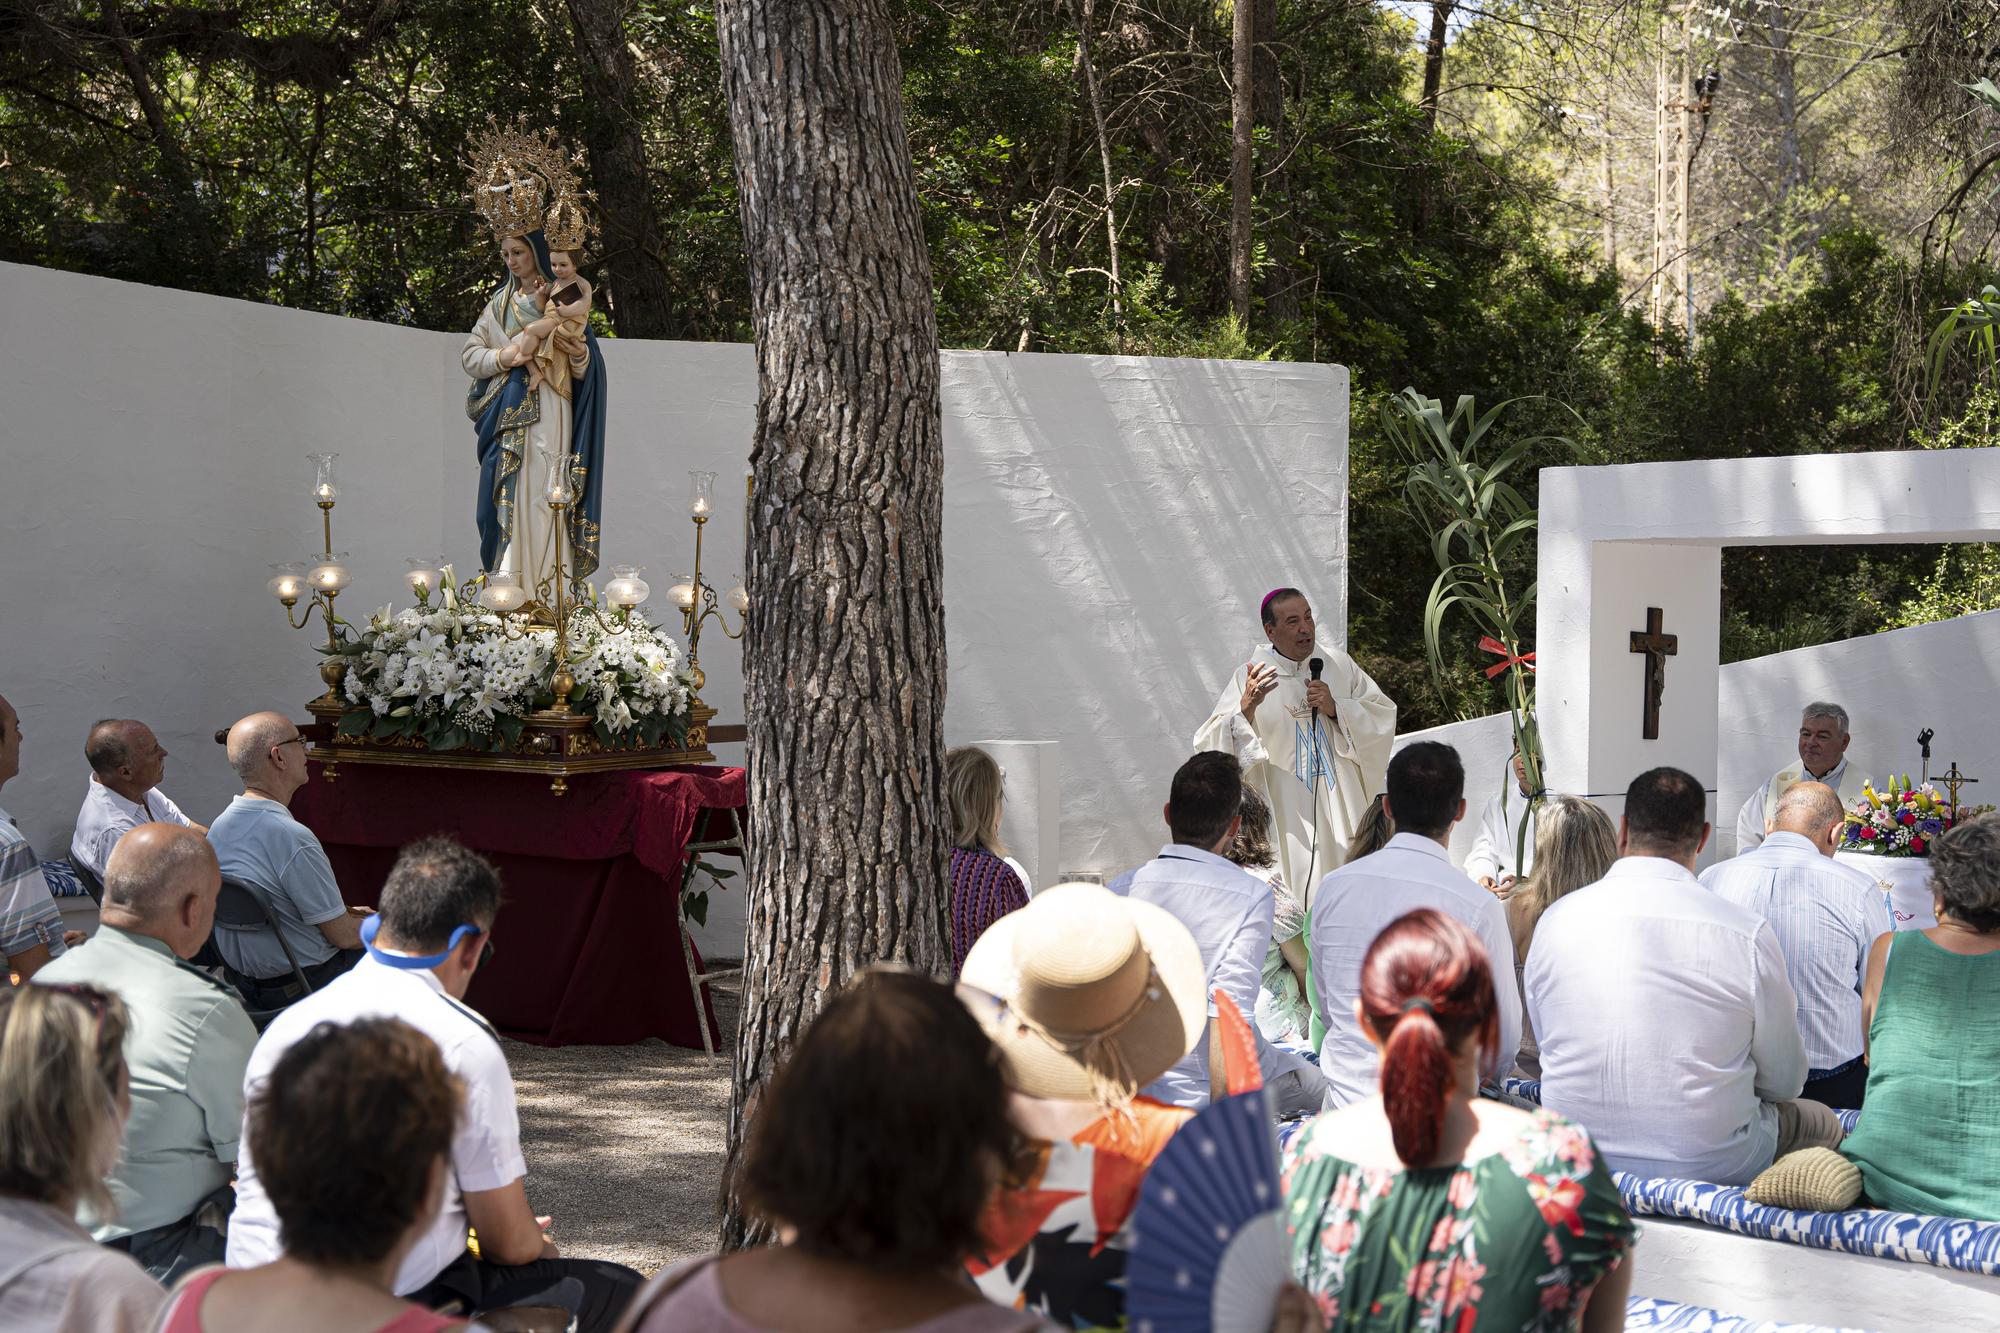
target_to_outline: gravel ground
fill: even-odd
[[[649,1275],[677,1259],[712,1251],[717,1240],[719,1195],[738,994],[733,979],[714,983],[714,1003],[726,1046],[717,1058],[654,1041],[632,1046],[544,1048],[511,1041],[504,1043],[517,1088],[529,1201],[538,1214],[552,1215],[554,1236],[565,1255],[619,1261]]]

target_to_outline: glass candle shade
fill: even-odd
[[[502,615],[520,608],[527,601],[527,594],[521,586],[518,575],[511,573],[490,573],[478,597],[479,605]]]
[[[642,567],[631,565],[620,565],[612,568],[612,577],[605,586],[605,596],[610,605],[621,610],[629,610],[642,604],[650,594],[650,587],[641,577]]]
[[[336,593],[346,588],[351,581],[351,572],[345,563],[349,553],[337,552],[317,556],[306,576],[308,584],[314,591]]]
[[[729,605],[739,614],[746,614],[749,606],[749,595],[742,579],[739,575],[734,581],[726,595],[726,599]]]
[[[407,567],[403,577],[413,594],[422,599],[426,599],[438,590],[441,578],[441,560],[424,557],[409,557],[406,562]]]
[[[668,596],[676,607],[683,610],[692,609],[696,604],[698,593],[690,575],[675,575],[675,581],[668,590]]]
[[[335,484],[334,469],[335,460],[339,457],[339,453],[315,453],[308,455],[315,466],[315,483],[313,489],[313,497],[316,503],[330,503],[337,499],[339,492]]]
[[[273,575],[267,585],[270,592],[288,606],[294,604],[304,593],[307,587],[306,566],[303,562],[284,562],[271,564]]]
[[[690,470],[691,486],[689,507],[690,515],[704,519],[713,513],[713,484],[717,474],[713,471]]]

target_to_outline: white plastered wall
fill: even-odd
[[[0,688],[24,714],[24,771],[0,797],[45,855],[63,851],[86,777],[81,740],[96,716],[129,714],[151,721],[172,753],[165,788],[197,819],[214,815],[234,788],[212,731],[255,707],[302,711],[318,687],[310,632],[292,634],[264,589],[268,563],[317,550],[318,514],[307,498],[310,450],[341,453],[335,538],[358,572],[340,607],[360,615],[397,595],[404,557],[443,553],[466,572],[476,564],[472,447],[457,334],[417,331],[44,270],[0,264],[10,300],[0,318],[0,349],[14,387],[0,425]],[[1259,638],[1254,607],[1272,585],[1305,586],[1330,641],[1345,642],[1348,376],[1342,367],[1133,358],[944,354],[946,605],[950,662],[948,740],[1055,741],[1061,868],[1114,872],[1154,850],[1167,781],[1228,673]],[[716,470],[718,509],[706,532],[705,574],[723,589],[743,567],[742,489],[756,406],[755,356],[747,345],[604,341],[610,395],[604,561],[643,564],[657,595],[691,560],[686,471]],[[740,653],[711,623],[701,645],[707,697],[725,722],[742,719]],[[740,934],[740,892],[714,894],[708,943],[731,953]],[[1047,810],[1050,793],[1038,787],[1018,815]]]

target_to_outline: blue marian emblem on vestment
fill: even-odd
[[[1299,781],[1311,786],[1323,777],[1331,787],[1336,780],[1332,754],[1327,748],[1328,742],[1323,728],[1313,726],[1309,731],[1307,726],[1295,721],[1295,775]]]

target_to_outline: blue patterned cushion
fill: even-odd
[[[1727,1314],[1708,1308],[1645,1297],[1631,1297],[1627,1304],[1626,1330],[1653,1330],[1659,1333],[1860,1333],[1860,1330],[1836,1329],[1824,1325],[1758,1320]]]
[[[1861,1208],[1836,1213],[1810,1212],[1750,1204],[1741,1188],[1668,1178],[1645,1179],[1614,1171],[1614,1177],[1627,1208],[1634,1215],[1661,1215],[1697,1221],[1749,1236],[1787,1241],[1820,1249],[1928,1264],[1983,1275],[2000,1275],[2000,1224]]]
[[[41,862],[40,868],[52,896],[58,898],[71,897],[86,898],[90,896],[72,863],[66,858],[55,858]]]
[[[1502,1090],[1537,1105],[1541,1104],[1541,1084],[1539,1080],[1523,1079],[1509,1076],[1501,1079]]]

